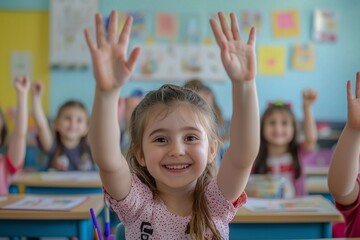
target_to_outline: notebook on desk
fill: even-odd
[[[52,197],[44,196],[27,196],[22,199],[18,201],[2,207],[2,209],[35,210],[69,210],[77,206],[85,201],[89,197],[83,196],[50,196]]]
[[[285,212],[294,212],[303,211],[307,212],[320,211],[321,209],[320,204],[312,199],[301,198],[281,199],[275,199],[255,198],[248,198],[247,202],[244,207],[251,211],[258,212],[278,212],[276,211]]]

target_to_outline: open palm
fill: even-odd
[[[229,77],[232,81],[236,81],[253,80],[256,74],[256,66],[255,43],[255,30],[256,29],[252,28],[249,34],[249,38],[247,43],[244,43],[241,39],[236,17],[234,13],[230,13],[231,25],[231,30],[227,25],[226,20],[224,14],[220,12],[218,15],[221,27],[220,27],[215,19],[211,19],[210,22],[215,38],[221,50],[221,58],[225,69]]]
[[[87,28],[85,31],[85,37],[91,53],[94,74],[96,81],[97,88],[104,91],[117,89],[127,82],[131,75],[140,52],[140,48],[135,48],[131,53],[127,60],[127,54],[132,21],[132,17],[127,17],[124,26],[119,35],[117,28],[117,14],[116,10],[111,12],[108,34],[107,38],[100,14],[96,14],[95,18],[96,24],[96,35],[97,45],[95,45]]]

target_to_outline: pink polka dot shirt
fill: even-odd
[[[149,239],[153,240],[176,239],[189,239],[189,235],[185,232],[192,216],[181,217],[171,213],[166,207],[163,201],[159,198],[154,199],[151,190],[139,180],[137,176],[133,174],[132,179],[132,186],[130,192],[126,198],[120,201],[114,200],[105,190],[105,195],[125,228],[126,239]],[[205,192],[209,209],[215,224],[223,239],[229,239],[229,222],[233,219],[238,209],[246,202],[247,197],[244,191],[235,203],[228,202],[222,194],[217,184],[216,177],[206,186]],[[211,233],[209,230],[205,239],[211,239]]]

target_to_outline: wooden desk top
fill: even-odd
[[[4,219],[7,220],[29,220],[27,219],[36,220],[58,220],[81,219],[87,219],[91,218],[90,212],[90,208],[93,208],[96,215],[98,215],[104,207],[104,200],[103,195],[87,195],[88,199],[84,202],[70,210],[63,211],[55,210],[21,210],[5,209],[1,209],[1,207],[15,202],[20,200],[25,197],[31,195],[23,194],[16,195],[10,194],[6,195],[1,195],[1,197],[5,197],[8,199],[4,201],[0,201],[0,220]],[[49,197],[54,197],[54,195],[49,195]]]
[[[309,193],[329,193],[328,185],[327,180],[327,176],[307,176],[306,179],[306,183],[307,189]]]
[[[303,222],[301,223],[312,222],[339,222],[343,221],[342,215],[335,207],[332,203],[323,197],[314,195],[315,196],[307,196],[303,198],[314,200],[318,202],[321,207],[321,211],[311,211],[307,212],[303,211],[291,212],[283,212],[285,211],[277,212],[253,212],[249,210],[244,207],[240,208],[233,220],[232,223],[296,223]]]
[[[72,188],[79,187],[86,188],[103,187],[98,172],[35,172],[33,173],[22,173],[15,177],[11,184],[16,185],[22,185],[35,187],[65,187]]]

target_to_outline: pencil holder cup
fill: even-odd
[[[280,176],[272,175],[253,174],[250,177],[245,189],[246,192],[249,197],[264,198],[282,198],[284,193],[284,178]]]

